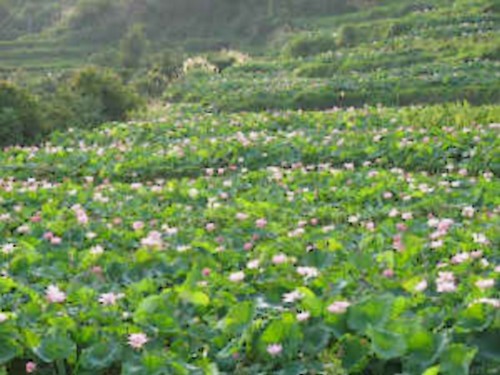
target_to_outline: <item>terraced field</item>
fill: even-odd
[[[498,107],[465,107],[457,106],[396,109],[369,108],[349,111],[256,113],[225,115],[207,114],[193,106],[171,107],[162,121],[106,125],[98,131],[54,135],[48,144],[31,148],[12,147],[0,154],[2,177],[0,183],[1,287],[0,360],[12,375],[27,363],[35,363],[40,373],[164,374],[177,373],[254,373],[299,374],[309,373],[438,374],[495,373],[499,371],[497,340],[500,334],[498,287],[499,130]]]
[[[406,2],[377,7],[369,11],[322,19],[296,21],[294,26],[303,32],[294,31],[293,36],[282,48],[274,49],[274,53],[228,69],[217,75],[192,75],[167,90],[166,99],[172,101],[202,103],[216,110],[228,111],[280,109],[326,109],[336,106],[357,106],[382,104],[392,106],[460,101],[465,100],[475,104],[496,103],[500,102],[499,48],[499,31],[500,19],[491,1],[443,1],[424,8],[413,8]]]
[[[38,374],[47,375],[281,374],[450,375],[500,373],[500,229],[500,129],[499,20],[494,1],[439,0],[425,6],[391,1],[365,11],[333,17],[292,20],[285,41],[268,50],[216,73],[192,70],[169,86],[162,102],[130,122],[105,124],[93,130],[74,129],[53,133],[47,142],[36,146],[13,146],[0,150],[0,375]],[[23,66],[35,75],[42,71],[73,69],[92,52],[81,46],[57,47],[52,40],[40,44],[19,40],[0,44],[0,70]]]

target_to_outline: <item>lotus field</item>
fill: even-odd
[[[0,374],[297,374],[500,374],[500,305],[499,292],[500,254],[499,107],[436,106],[393,109],[379,107],[311,112],[288,112],[209,114],[192,105],[171,106],[162,120],[105,125],[92,132],[80,130],[52,135],[51,141],[37,147],[10,147],[0,152]]]

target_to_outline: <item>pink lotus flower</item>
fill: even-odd
[[[297,271],[299,275],[304,276],[305,280],[319,276],[319,272],[317,268],[313,267],[297,267]]]
[[[65,301],[66,299],[66,294],[60,290],[57,286],[53,285],[49,285],[46,291],[46,296],[47,300],[51,303],[61,303]]]
[[[59,237],[55,236],[50,239],[50,243],[53,245],[58,245],[62,243],[62,239]]]
[[[44,232],[43,238],[46,240],[51,240],[54,236],[55,235],[51,232],[46,232],[45,234]]]
[[[32,217],[31,217],[30,221],[33,223],[37,223],[41,221],[42,220],[41,216],[37,215],[36,215]]]
[[[34,373],[36,371],[37,367],[36,363],[30,361],[26,363],[25,367],[26,373],[31,374],[29,373]]]
[[[272,263],[277,265],[286,263],[288,259],[286,255],[282,253],[279,254],[275,255],[274,255],[272,259]]]
[[[397,230],[401,232],[405,232],[408,228],[406,224],[404,223],[400,223],[396,224],[396,226]]]
[[[394,249],[401,252],[404,250],[404,245],[402,240],[402,236],[400,234],[393,236],[393,244],[392,244]]]
[[[375,223],[372,221],[370,221],[365,223],[365,228],[369,231],[373,232],[375,229]]]
[[[133,334],[130,334],[128,338],[128,343],[132,348],[137,349],[141,349],[149,340],[146,334],[142,333],[137,333]]]
[[[329,305],[327,309],[330,313],[337,314],[342,314],[346,312],[348,308],[351,304],[349,302],[345,301],[336,301]]]
[[[460,264],[470,259],[470,254],[466,252],[462,252],[457,254],[451,258],[451,263],[456,264]]]
[[[206,277],[210,276],[211,272],[211,269],[209,268],[203,268],[202,273],[203,276]]]
[[[293,291],[288,293],[284,293],[282,297],[283,302],[286,303],[293,303],[298,300],[302,299],[305,296],[297,290],[295,290]]]
[[[111,306],[116,304],[118,300],[124,298],[125,295],[122,293],[118,294],[112,293],[105,293],[100,295],[99,300],[100,303],[105,306]]]
[[[274,357],[279,355],[282,353],[283,349],[282,345],[280,344],[270,344],[272,345],[268,345],[266,350],[270,355]]]
[[[74,211],[78,222],[83,225],[87,224],[89,221],[89,219],[84,209],[79,205],[76,205],[72,207],[73,211]]]
[[[137,231],[143,229],[145,225],[144,222],[140,221],[135,221],[132,225],[133,230]]]
[[[310,317],[310,313],[308,311],[304,311],[297,314],[296,317],[299,322],[303,322],[308,320]]]
[[[264,218],[260,218],[262,219],[258,219],[255,223],[256,227],[261,229],[265,227],[268,223],[266,219]]]
[[[245,243],[243,247],[245,251],[250,251],[253,247],[253,243],[249,242]]]
[[[388,278],[392,278],[394,275],[394,271],[391,269],[385,269],[383,272],[383,276]]]
[[[438,277],[436,281],[437,288],[437,292],[442,293],[447,293],[454,292],[456,289],[455,279],[453,273],[451,272],[438,272]]]
[[[211,223],[207,223],[205,228],[208,232],[212,232],[216,230],[216,226],[215,223],[209,222]]]

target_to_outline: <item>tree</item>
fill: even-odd
[[[121,52],[122,64],[125,68],[130,69],[135,69],[139,67],[141,63],[143,57],[146,50],[147,42],[144,31],[144,27],[139,24],[134,24],[129,30],[126,35],[121,42]]]
[[[31,143],[42,131],[42,123],[36,99],[26,91],[8,82],[0,82],[0,146]]]

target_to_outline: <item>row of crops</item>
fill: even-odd
[[[0,361],[4,373],[77,374],[342,374],[346,373],[387,374],[493,374],[499,371],[498,339],[500,335],[498,196],[498,107],[447,106],[399,109],[369,108],[349,111],[207,114],[194,106],[171,107],[162,121],[107,125],[92,133],[80,131],[54,135],[49,143],[36,147],[12,147],[0,153],[0,270]]]
[[[214,75],[201,72],[185,77],[168,88],[164,98],[169,101],[201,103],[216,110],[227,111],[252,111],[282,109],[326,109],[336,106],[362,106],[366,104],[396,106],[463,101],[478,104],[499,102],[499,21],[495,6],[486,0],[473,3],[451,2],[437,3],[424,9],[417,8],[400,15],[401,10],[393,4],[387,7],[388,13],[379,19],[371,12],[360,12],[349,15],[297,22],[297,28],[282,48],[274,49],[271,55],[251,59]],[[382,11],[385,7],[376,7],[373,11]]]

